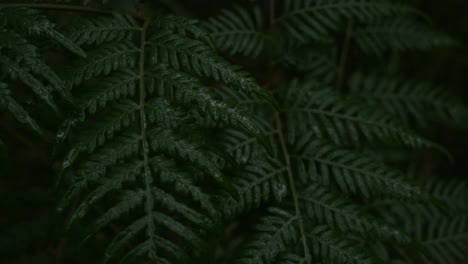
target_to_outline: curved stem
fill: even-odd
[[[306,262],[307,264],[311,264],[311,257],[307,241],[305,229],[303,221],[302,214],[299,207],[299,200],[292,171],[291,167],[290,156],[286,146],[285,137],[283,132],[281,119],[280,114],[276,111],[275,116],[276,122],[281,149],[283,154],[287,172],[290,187],[294,204],[296,217],[298,217],[299,228],[300,230]]]
[[[88,7],[70,5],[54,4],[29,3],[12,3],[8,4],[0,4],[0,9],[5,8],[32,8],[36,9],[57,10],[77,12],[87,13],[106,14],[111,14],[114,12],[110,10],[105,10]],[[139,20],[146,20],[146,17],[138,14],[128,14]]]
[[[336,86],[336,91],[340,91],[343,85],[345,71],[350,45],[351,39],[352,37],[353,25],[352,21],[349,21],[347,27],[345,35],[345,37],[341,54],[340,61],[338,67]]]
[[[148,233],[152,242],[153,242],[153,235],[155,232],[155,228],[153,216],[154,202],[151,187],[152,181],[151,172],[149,164],[149,153],[150,151],[146,133],[147,129],[147,119],[145,111],[146,96],[145,77],[145,57],[146,37],[146,33],[151,19],[145,19],[140,39],[139,73],[139,95],[140,117],[140,125],[141,133],[142,151],[144,166],[144,171],[143,169],[145,184],[145,194],[146,198],[145,209],[146,213],[148,216],[147,226],[148,230],[147,235]]]

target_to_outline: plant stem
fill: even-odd
[[[336,91],[340,91],[343,85],[345,69],[349,52],[350,44],[352,36],[353,27],[353,23],[349,20],[347,27],[344,41],[338,67],[336,83]]]
[[[146,34],[148,27],[150,23],[150,18],[145,19],[141,34],[140,41],[139,71],[139,95],[141,139],[144,171],[145,197],[146,195],[145,211],[148,216],[148,221],[147,225],[148,231],[152,245],[154,245],[153,236],[156,228],[153,221],[153,217],[154,201],[151,188],[152,180],[151,172],[149,164],[149,153],[150,151],[146,133],[147,129],[147,120],[145,110],[146,97],[145,76],[145,60]]]
[[[87,7],[70,5],[54,4],[29,3],[19,3],[15,4],[0,4],[0,9],[5,8],[31,8],[38,9],[57,10],[88,13],[105,14],[111,14],[114,12],[110,10],[105,10]],[[132,13],[131,16],[139,20],[143,20],[143,21],[147,18],[138,14]]]
[[[288,178],[295,209],[295,213],[298,218],[299,227],[302,239],[306,263],[311,264],[311,257],[308,245],[303,221],[302,214],[299,207],[299,201],[294,179],[291,167],[290,156],[286,146],[285,137],[283,131],[282,124],[279,112],[275,113],[276,124],[278,132],[278,135],[282,152],[284,157],[284,161],[286,166]]]
[[[291,166],[290,157],[286,144],[285,137],[283,131],[283,127],[279,111],[275,111],[276,128],[287,172],[288,180],[291,191],[292,196],[295,209],[295,215],[298,219],[299,228],[300,230],[304,253],[307,264],[311,264],[311,257],[308,245],[301,210],[300,212],[298,197],[294,179],[292,170]],[[270,78],[273,79],[273,75],[274,71],[273,66],[273,38],[272,33],[273,25],[275,21],[275,0],[270,0],[270,24],[269,35],[270,39],[269,44],[269,68]]]
[[[270,21],[270,25],[271,27],[274,23],[275,19],[275,0],[270,0],[270,6],[269,13],[270,19],[269,17]]]

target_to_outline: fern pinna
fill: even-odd
[[[130,0],[133,12],[125,12],[111,1],[68,1],[0,2],[0,107],[10,116],[39,133],[40,139],[55,147],[50,159],[56,160],[56,192],[60,194],[54,219],[63,225],[50,228],[56,257],[71,263],[235,263],[239,264],[384,263],[462,263],[467,260],[465,247],[468,240],[466,190],[463,181],[448,181],[411,171],[419,154],[430,153],[447,162],[453,157],[444,147],[425,136],[433,121],[462,127],[468,112],[465,105],[448,91],[417,79],[409,80],[395,73],[400,67],[393,62],[402,54],[457,47],[459,41],[434,29],[423,12],[403,2],[380,0],[275,0],[269,1],[227,1],[225,8],[208,18],[196,19],[176,14],[190,12],[179,1],[164,1],[153,5]],[[398,159],[389,158],[390,149],[399,152]],[[75,244],[65,251],[63,244],[68,239]],[[31,106],[23,95],[38,99]],[[14,237],[16,231],[11,231],[0,239]],[[44,113],[55,113],[48,118],[40,117]]]

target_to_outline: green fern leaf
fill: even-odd
[[[258,56],[266,47],[267,36],[262,32],[264,27],[262,14],[258,6],[256,6],[248,10],[240,6],[235,6],[232,10],[226,9],[221,11],[220,14],[209,19],[204,24],[204,26],[209,33],[217,48],[228,52],[233,55],[240,54],[245,56],[254,57]]]
[[[358,144],[364,140],[370,143],[380,142],[397,143],[414,148],[436,148],[446,155],[446,151],[440,146],[425,139],[420,137],[410,130],[404,127],[390,115],[371,107],[364,103],[357,101],[341,97],[329,88],[321,88],[321,85],[312,80],[305,80],[301,81],[295,80],[281,87],[280,94],[285,100],[282,112],[283,111],[288,121],[287,126],[288,137],[292,143],[299,135],[312,131],[319,137],[327,138],[338,144]]]
[[[328,38],[330,34],[344,28],[348,21],[364,22],[369,21],[385,16],[415,12],[410,8],[400,4],[391,3],[390,1],[378,0],[337,0],[325,1],[303,0],[286,0],[284,3],[283,13],[274,21],[274,26],[278,40],[286,39],[296,45],[314,41],[320,41]]]
[[[468,108],[457,99],[445,90],[441,88],[433,87],[433,85],[417,80],[403,80],[377,75],[364,75],[361,73],[356,73],[351,77],[350,84],[350,94],[361,97],[372,105],[378,105],[387,111],[397,116],[408,124],[416,123],[421,126],[428,126],[429,122],[435,119],[444,122],[451,120],[457,124],[462,125],[462,117],[468,113]]]
[[[167,15],[165,16],[161,16],[154,18],[151,22],[151,27],[156,28],[160,30],[165,30],[182,35],[191,37],[193,39],[199,40],[212,47],[212,41],[207,31],[203,29],[198,20],[188,18],[179,16]]]
[[[129,40],[133,33],[141,30],[141,29],[134,20],[129,17],[117,13],[113,13],[112,16],[98,17],[89,19],[89,18],[80,20],[74,24],[67,26],[64,30],[69,39],[78,45],[100,45],[106,42],[121,41],[125,39]]]
[[[153,170],[159,173],[161,181],[164,183],[171,183],[174,185],[175,191],[190,195],[194,201],[198,202],[203,209],[207,211],[210,216],[217,217],[219,213],[216,210],[214,204],[210,195],[205,192],[199,187],[195,183],[194,181],[188,173],[178,168],[176,163],[161,156],[162,157],[154,157],[150,162]]]
[[[236,193],[232,186],[224,178],[221,172],[214,162],[201,151],[199,149],[202,147],[175,135],[173,131],[156,128],[148,133],[149,137],[155,139],[149,142],[154,150],[155,151],[160,151],[165,152],[173,156],[179,157],[187,162],[189,162],[211,176],[217,181],[223,184],[231,193]]]
[[[281,209],[273,208],[269,210],[269,215],[262,218],[257,225],[256,237],[246,245],[241,255],[237,258],[236,263],[242,264],[261,263],[259,264],[272,263],[276,256],[282,252],[285,252],[290,246],[298,241],[299,237],[299,231],[297,226],[298,218]]]
[[[282,164],[275,160],[269,160],[265,161],[257,161],[245,164],[243,169],[233,181],[233,185],[240,198],[237,200],[230,196],[222,196],[220,203],[222,205],[224,216],[231,217],[239,213],[258,208],[260,205],[269,201],[281,201],[287,194],[288,190],[285,180],[286,169]]]
[[[253,78],[249,77],[246,73],[242,72],[240,68],[232,65],[223,59],[217,56],[212,48],[202,42],[196,41],[184,36],[175,34],[168,31],[161,30],[160,32],[151,38],[150,47],[152,52],[151,59],[151,64],[168,64],[176,70],[187,71],[197,76],[211,78],[217,81],[221,81],[228,85],[245,92],[258,94],[270,99],[270,97],[267,92],[256,84]]]
[[[30,128],[37,132],[37,133],[42,134],[42,130],[36,122],[23,107],[19,104],[11,97],[10,92],[7,88],[7,84],[0,82],[0,108],[8,110],[19,122],[27,124]]]
[[[138,48],[131,42],[125,41],[123,42],[111,43],[103,45],[96,49],[88,53],[88,59],[80,61],[78,65],[74,66],[70,73],[70,78],[71,84],[75,86],[80,84],[84,81],[88,80],[96,76],[103,74],[107,75],[114,70],[126,68],[134,68],[136,61],[135,57],[138,53]]]
[[[401,244],[408,244],[411,240],[406,234],[392,227],[385,225],[374,219],[364,214],[359,207],[348,199],[333,193],[328,189],[318,184],[312,184],[303,193],[300,199],[305,203],[306,213],[308,217],[315,221],[337,229],[343,232],[352,231],[366,237],[375,237],[384,239]]]
[[[254,135],[250,134],[237,130],[231,129],[223,131],[223,137],[220,139],[226,147],[228,152],[235,158],[237,162],[242,164],[246,163],[250,160],[260,159],[268,154],[265,149],[261,144],[258,144],[258,138]],[[272,125],[266,122],[259,122],[262,131],[262,135],[269,141],[269,145],[275,146],[275,137],[278,133]],[[272,152],[278,153],[277,148]]]
[[[70,96],[66,90],[63,82],[57,74],[46,64],[42,60],[41,56],[38,51],[39,48],[29,43],[27,39],[16,33],[6,30],[0,31],[0,37],[3,41],[0,47],[5,56],[10,58],[18,64],[11,67],[24,67],[32,76],[37,75],[37,77],[43,78],[58,92],[64,97],[68,99]],[[15,76],[20,74],[11,73],[11,77]],[[8,64],[14,64],[10,61],[10,62],[4,62]],[[34,81],[34,84],[37,85],[38,81]],[[8,71],[8,67],[7,69],[4,71]],[[35,77],[30,77],[31,79]]]
[[[373,258],[369,256],[367,252],[360,247],[356,245],[354,241],[344,238],[336,232],[330,230],[325,226],[317,226],[311,230],[308,236],[310,240],[311,250],[312,253],[318,261],[325,260],[325,263],[360,263],[358,264],[367,263],[377,263]]]
[[[388,221],[400,225],[419,245],[419,252],[424,262],[437,264],[448,263],[452,264],[465,262],[468,258],[468,254],[466,253],[465,246],[468,240],[468,218],[465,211],[459,212],[457,214],[448,216],[440,213],[440,211],[433,211],[433,214],[428,215],[426,209],[409,204],[404,205],[396,204],[389,207],[380,207],[380,212]]]
[[[64,122],[60,137],[73,145],[64,159],[63,173],[72,175],[71,184],[63,199],[62,208],[69,206],[71,201],[78,199],[83,193],[87,193],[72,215],[70,224],[83,221],[94,207],[103,204],[110,206],[91,227],[88,238],[103,228],[124,218],[130,222],[110,243],[105,254],[105,262],[113,262],[125,251],[121,261],[142,257],[153,261],[161,259],[170,263],[185,261],[189,248],[202,249],[204,232],[213,226],[219,215],[209,193],[215,191],[202,189],[202,183],[209,182],[210,178],[221,184],[231,195],[237,196],[236,190],[224,174],[222,162],[217,162],[224,155],[205,146],[207,134],[204,125],[208,120],[214,120],[215,127],[236,129],[257,136],[261,134],[261,130],[248,114],[218,99],[203,82],[201,78],[209,78],[236,86],[244,91],[253,92],[260,87],[249,77],[217,56],[213,49],[202,40],[205,35],[193,24],[179,24],[189,20],[172,17],[160,17],[152,23],[148,21],[134,32],[140,32],[140,48],[128,40],[133,38],[133,33],[127,32],[117,35],[109,31],[109,20],[97,18],[89,37],[75,39],[81,43],[90,43],[83,40],[90,38],[96,47],[88,53],[88,57],[77,62],[71,66],[68,80],[73,87],[72,93],[82,94],[77,101],[76,113]],[[184,44],[183,48],[173,45],[165,46],[161,36]],[[187,242],[191,247],[177,245],[179,241]],[[132,217],[125,216],[132,211]],[[211,64],[222,61],[219,65]]]
[[[45,39],[53,43],[57,43],[63,46],[69,50],[81,56],[85,56],[84,52],[74,43],[55,30],[55,26],[44,16],[38,11],[24,8],[0,7],[0,38],[2,41],[0,44],[0,67],[2,103],[2,109],[6,110],[12,114],[19,122],[27,124],[32,129],[40,134],[42,133],[35,116],[28,112],[22,101],[16,98],[16,91],[21,91],[25,86],[31,90],[39,100],[46,104],[57,113],[59,108],[54,97],[55,92],[59,93],[65,99],[70,100],[70,95],[64,83],[57,73],[46,63],[42,53],[55,50],[48,47],[43,47],[38,45],[38,39]],[[11,93],[6,89],[15,89],[15,93]]]
[[[305,257],[301,257],[297,255],[293,254],[283,254],[285,255],[281,256],[277,262],[277,264],[305,264],[307,263]]]
[[[334,180],[338,185],[342,191],[362,196],[368,198],[375,196],[382,196],[413,200],[423,200],[428,199],[428,195],[418,187],[408,183],[404,178],[401,173],[367,157],[347,150],[338,148],[328,143],[313,138],[313,133],[302,137],[295,145],[292,152],[291,157],[303,164],[296,164],[300,174],[306,174],[300,178],[307,178],[313,181],[318,181],[328,186]]]
[[[354,38],[359,48],[365,53],[375,55],[382,56],[385,52],[394,51],[403,51],[426,50],[441,47],[453,46],[458,43],[452,38],[436,31],[423,23],[406,19],[396,18],[398,19],[387,19],[377,23],[373,23],[365,28],[357,30],[354,35]]]
[[[120,130],[124,127],[128,127],[132,121],[136,119],[137,112],[139,109],[138,105],[132,101],[126,100],[113,104],[112,107],[104,116],[102,122],[90,125],[88,128],[83,129],[83,131],[76,140],[77,144],[75,148],[81,151],[85,151],[92,152],[98,146],[104,144],[106,140],[112,138],[116,131]]]
[[[25,8],[2,8],[0,5],[0,25],[7,28],[11,28],[16,32],[30,36],[43,37],[50,39],[60,44],[72,52],[82,57],[86,57],[85,52],[76,44],[55,29],[55,25],[50,22],[45,16],[41,15],[39,11]]]
[[[336,78],[337,66],[337,48],[330,48],[333,42],[327,42],[327,43],[318,47],[315,45],[304,45],[296,48],[290,52],[285,54],[282,51],[279,55],[279,61],[288,69],[293,69],[298,72],[306,74],[307,78],[313,78],[327,84],[332,84]]]
[[[83,113],[88,112],[91,114],[95,114],[97,109],[106,107],[109,102],[113,102],[119,99],[134,95],[136,88],[135,84],[138,78],[133,72],[126,70],[114,72],[102,79],[95,85],[90,86],[89,88],[82,92],[76,100],[79,108]]]
[[[468,255],[465,249],[466,244],[468,240],[468,218],[466,215],[453,218],[454,217],[443,217],[432,219],[428,224],[427,237],[423,237],[419,231],[417,234],[416,240],[421,242],[425,248],[426,253],[423,260],[427,263],[435,263],[439,264],[446,263],[458,263],[468,261]],[[422,228],[420,225],[418,228]]]

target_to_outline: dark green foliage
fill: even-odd
[[[402,1],[372,0],[275,0],[269,1],[227,1],[207,18],[191,18],[177,14],[193,12],[192,17],[204,17],[189,1],[95,1],[0,1],[0,114],[1,136],[0,192],[5,201],[14,196],[9,186],[22,187],[25,181],[16,175],[35,175],[35,171],[21,172],[23,161],[12,155],[10,164],[6,154],[22,149],[41,161],[48,181],[40,186],[59,196],[42,198],[48,209],[38,208],[38,221],[16,221],[9,211],[22,207],[15,202],[1,204],[0,226],[0,263],[18,263],[17,259],[32,263],[191,263],[282,264],[465,263],[468,259],[466,248],[468,240],[467,189],[465,180],[446,180],[451,172],[448,160],[435,152],[452,157],[449,145],[433,122],[464,128],[468,112],[465,104],[443,84],[438,88],[434,81],[402,77],[403,71],[418,64],[421,58],[408,56],[415,50],[428,61],[436,50],[461,48],[460,41],[436,30],[420,10]],[[23,123],[42,137],[26,136],[24,130],[15,135],[15,122]],[[29,203],[25,210],[35,212]]]
[[[432,147],[439,148],[436,145],[422,138],[403,126],[392,116],[378,110],[369,107],[364,103],[348,98],[343,98],[331,89],[326,86],[322,88],[322,85],[314,80],[293,80],[280,89],[280,97],[284,99],[285,106],[283,111],[288,119],[287,128],[288,138],[293,139],[302,134],[312,131],[316,137],[328,138],[336,143],[343,144],[358,144],[363,141],[374,142],[388,142],[400,144],[418,148],[425,147]]]
[[[205,24],[208,32],[210,32],[210,36],[215,42],[216,47],[222,50],[225,50],[234,55],[239,54],[255,57],[259,54],[266,48],[267,36],[263,31],[264,19],[258,5],[252,8],[246,9],[238,6],[232,10],[224,10],[217,16],[209,19]]]
[[[23,8],[8,8],[4,9],[0,9],[0,38],[2,41],[0,44],[0,74],[4,81],[19,81],[33,92],[37,98],[57,112],[58,110],[54,98],[54,92],[62,96],[69,97],[68,93],[63,81],[54,70],[49,67],[45,62],[41,54],[42,47],[36,46],[37,38],[43,38],[57,43],[71,51],[81,56],[86,56],[83,50],[56,30],[54,25],[44,16],[37,11]],[[0,107],[10,112],[18,121],[26,124],[38,133],[42,133],[41,128],[27,110],[9,91],[17,86],[10,87],[7,83],[0,83],[0,84],[2,105],[1,103]]]
[[[411,8],[401,4],[378,0],[333,0],[329,1],[299,0],[286,0],[284,3],[283,13],[276,18],[274,24],[275,30],[278,31],[277,37],[284,39],[291,43],[305,43],[313,41],[321,41],[325,40],[334,32],[344,28],[348,21],[355,21],[361,23],[369,22],[381,17],[404,14],[414,12]]]
[[[373,75],[365,75],[361,73],[355,73],[350,80],[350,93],[362,98],[372,105],[379,105],[388,112],[397,116],[401,120],[408,124],[415,122],[419,125],[426,126],[432,121],[462,124],[462,119],[467,116],[468,111],[465,105],[457,98],[442,88],[436,87],[432,84],[418,80],[403,80],[375,74]]]
[[[449,37],[433,30],[431,27],[422,23],[418,23],[417,21],[408,21],[405,19],[396,18],[398,19],[386,19],[367,26],[355,32],[354,36],[359,47],[364,53],[380,55],[390,51],[402,51],[425,50],[429,50],[433,48],[447,46],[455,45],[456,41]]]

